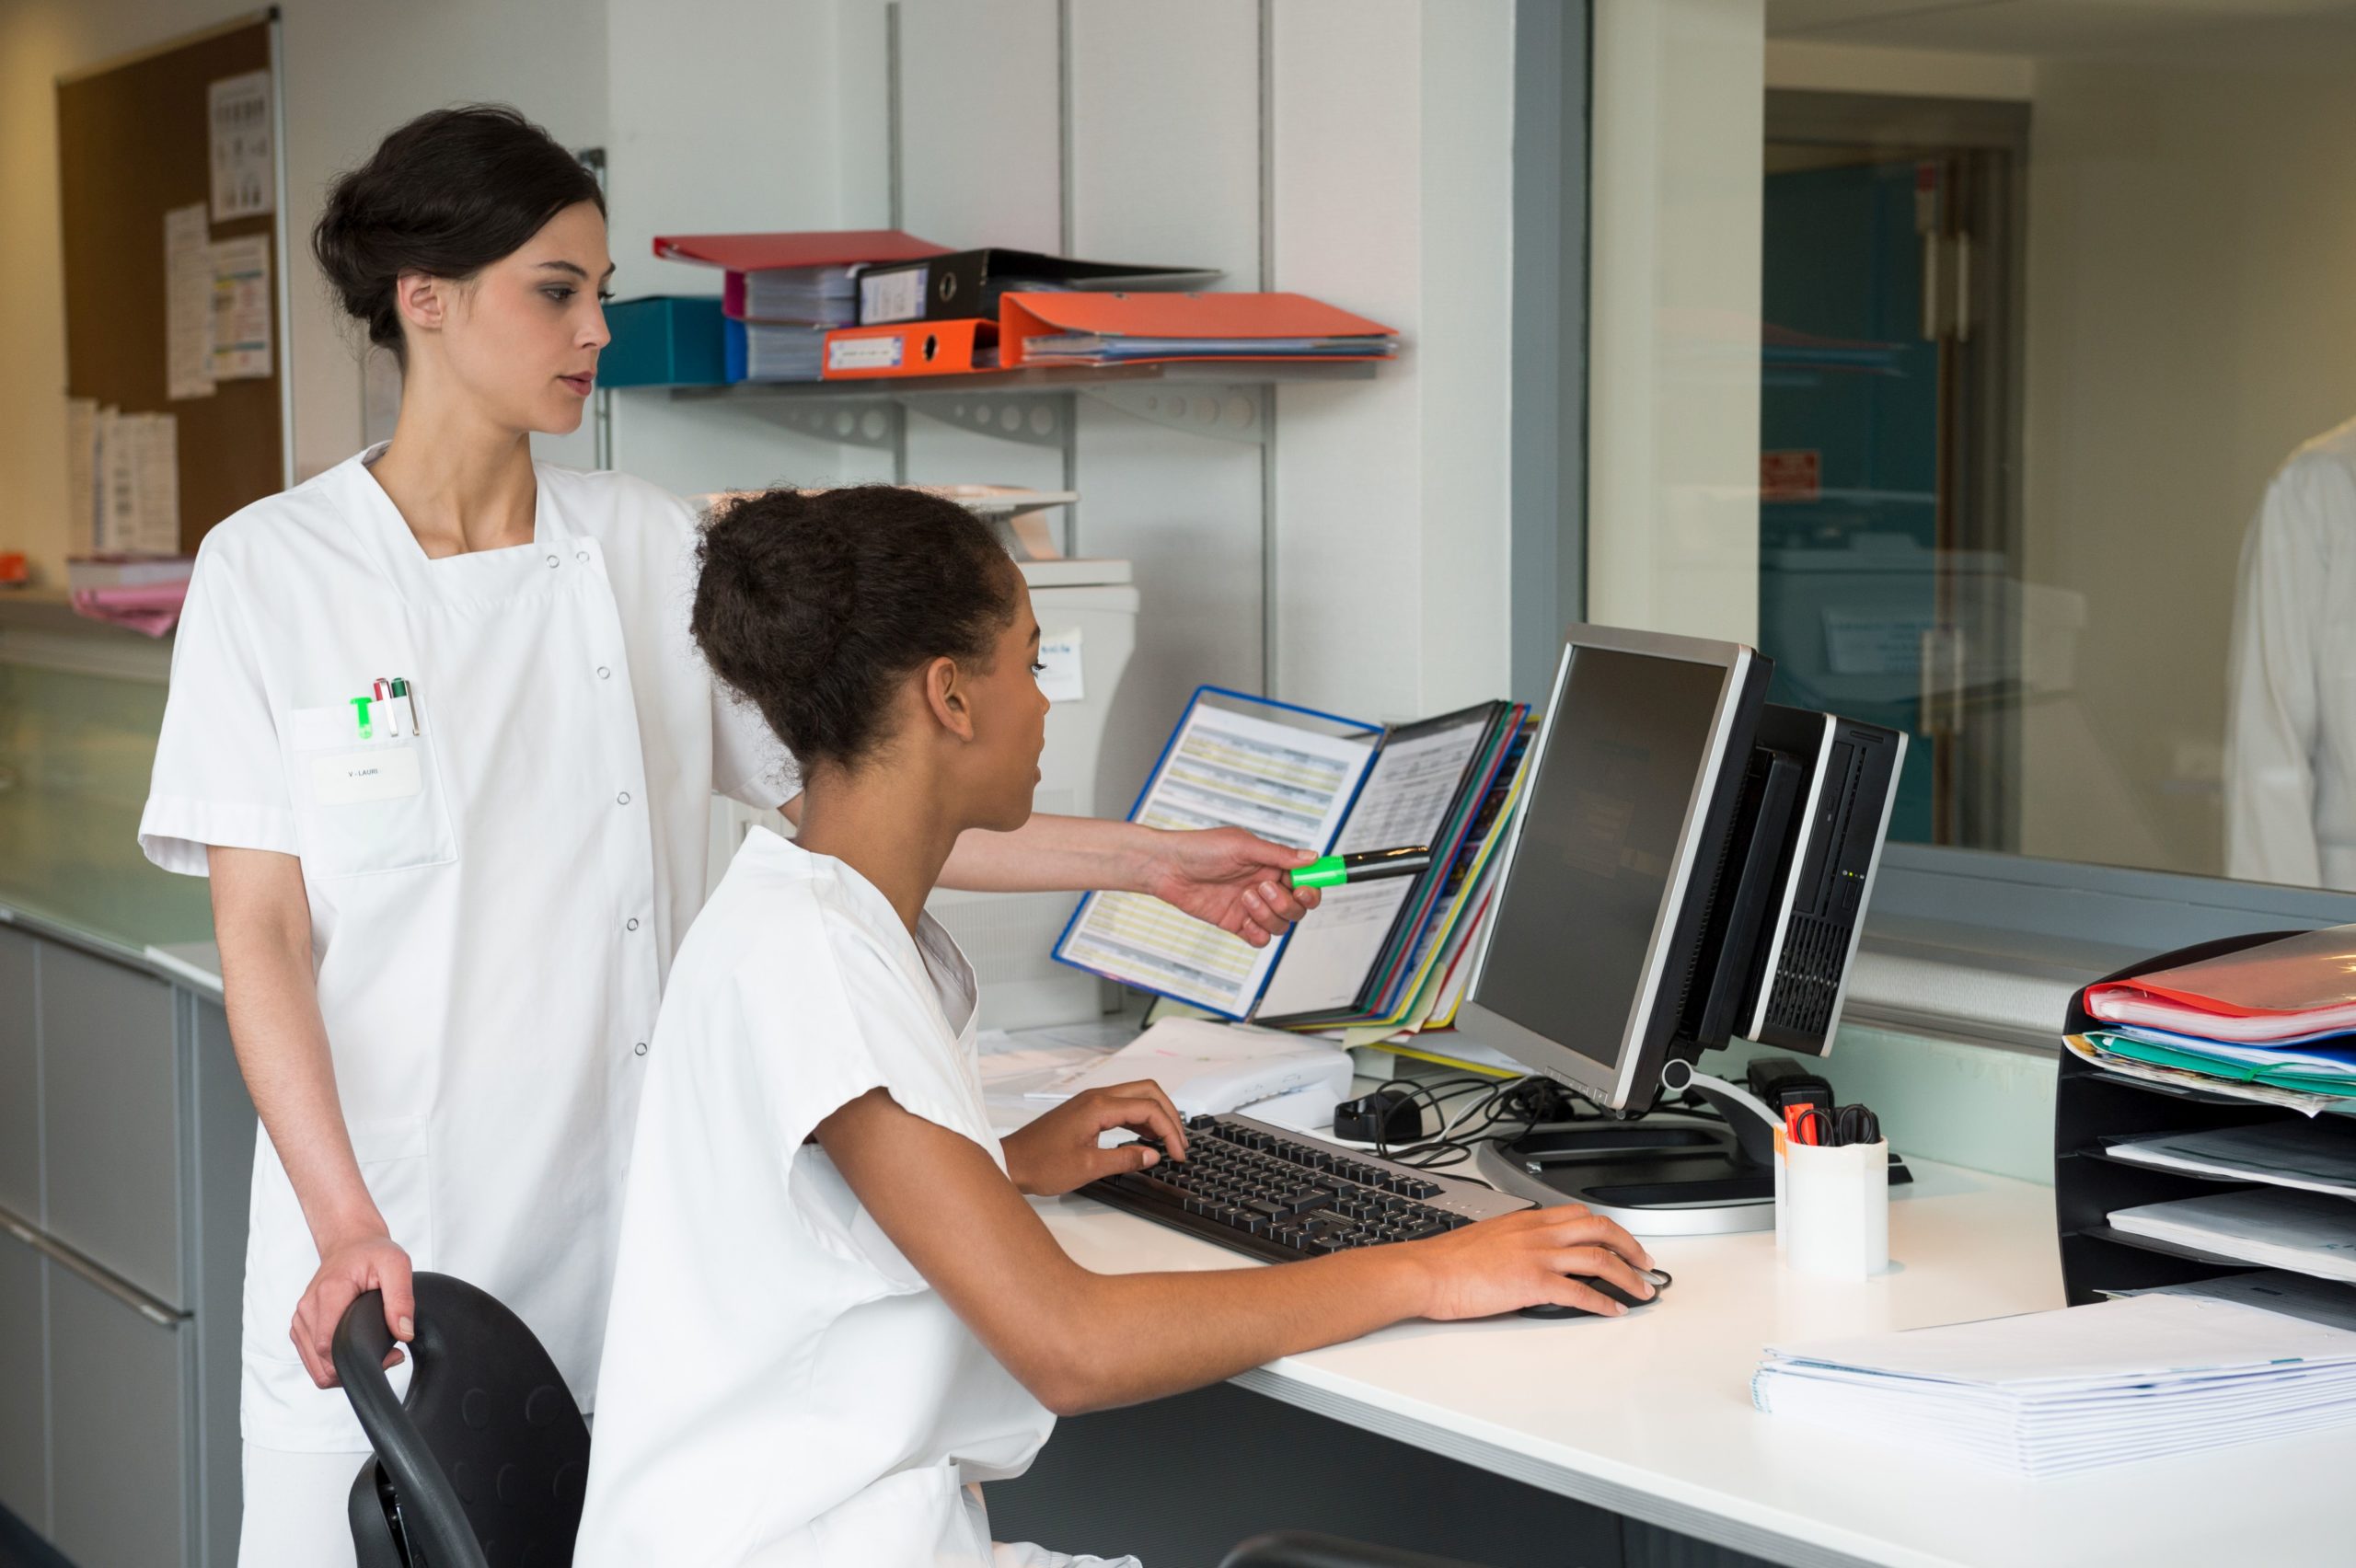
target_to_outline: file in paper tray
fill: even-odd
[[[2142,1205],[2112,1211],[2108,1221],[2115,1229],[2250,1263],[2356,1283],[2356,1203],[2327,1193],[2268,1187]]]
[[[2139,1025],[2214,1040],[2251,1043],[2314,1038],[2327,1031],[2356,1031],[2356,926],[2341,926],[2286,937],[2206,960],[2089,987],[2084,1003],[2088,1013],[2106,1021]]]
[[[2343,1126],[2332,1124],[2273,1122],[2197,1133],[2167,1135],[2111,1145],[2107,1151],[2111,1158],[2200,1175],[2246,1181],[2356,1198],[2356,1145]]]

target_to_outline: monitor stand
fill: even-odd
[[[1705,1235],[1772,1229],[1774,1224],[1773,1172],[1744,1155],[1730,1126],[1718,1119],[1669,1112],[1630,1121],[1598,1119],[1540,1124],[1516,1139],[1479,1144],[1474,1160],[1478,1175],[1493,1186],[1545,1204],[1577,1203],[1639,1236]]]
[[[1494,1187],[1545,1204],[1577,1203],[1640,1237],[1727,1234],[1772,1229],[1775,1221],[1771,1133],[1756,1115],[1697,1082],[1693,1088],[1723,1114],[1669,1112],[1632,1120],[1589,1119],[1539,1124],[1517,1138],[1477,1145],[1474,1165],[1479,1176]],[[1893,1152],[1888,1180],[1894,1186],[1911,1182],[1911,1171]],[[1754,1147],[1745,1148],[1736,1127],[1751,1132]]]

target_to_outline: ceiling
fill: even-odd
[[[2356,5],[2347,0],[1764,0],[1771,39],[2051,58],[2113,58],[2213,63],[2238,61],[2288,63],[2356,49]]]

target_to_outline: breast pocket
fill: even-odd
[[[453,862],[458,858],[432,735],[380,730],[364,738],[356,732],[355,715],[349,707],[294,709],[287,713],[293,795],[301,856],[310,875],[324,879],[384,872]]]

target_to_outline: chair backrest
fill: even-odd
[[[1220,1568],[1480,1568],[1475,1564],[1394,1549],[1363,1544],[1315,1532],[1286,1531],[1256,1537],[1239,1545],[1223,1559]]]
[[[363,1542],[364,1530],[387,1525],[381,1482],[388,1484],[405,1553],[431,1568],[561,1568],[572,1560],[591,1451],[589,1430],[551,1358],[525,1323],[491,1296],[447,1274],[415,1274],[415,1339],[405,1348],[415,1365],[405,1400],[394,1397],[382,1365],[393,1343],[379,1292],[360,1296],[343,1316],[333,1338],[333,1359],[344,1389],[377,1458],[355,1482],[352,1517],[362,1562],[385,1560],[379,1543]]]

